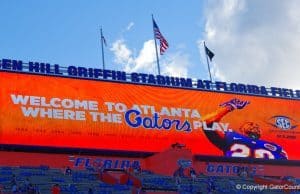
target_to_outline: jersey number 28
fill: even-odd
[[[232,153],[232,157],[249,157],[260,158],[269,159],[273,159],[275,158],[273,154],[269,150],[263,149],[261,148],[252,150],[252,152],[251,153],[251,149],[247,146],[243,144],[238,144],[236,143],[231,146],[230,150]]]

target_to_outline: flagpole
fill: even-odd
[[[210,80],[212,83],[212,78],[210,68],[210,66],[207,54],[206,53],[206,49],[205,40],[204,43],[204,49],[207,63],[209,74]]]
[[[101,43],[102,57],[103,71],[105,68],[104,54],[103,41],[104,41],[103,36],[102,27],[100,28],[101,36]]]
[[[155,44],[156,58],[157,63],[158,75],[160,75],[160,69],[159,60],[157,48],[156,35],[155,37],[154,25],[153,28],[154,40]],[[153,25],[154,18],[153,17],[153,13],[152,15],[152,23]]]

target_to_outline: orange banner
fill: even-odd
[[[228,156],[299,160],[300,156],[297,147],[299,143],[299,115],[300,101],[266,97],[232,94],[219,92],[182,89],[103,81],[97,81],[16,73],[0,72],[1,95],[0,100],[0,144],[9,144],[77,148],[158,152],[166,149],[177,142],[191,149],[193,154],[216,156]]]

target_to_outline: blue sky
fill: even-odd
[[[90,67],[101,67],[100,27],[101,25],[108,45],[105,49],[106,69],[133,71],[157,74],[155,61],[151,15],[154,14],[155,19],[162,33],[169,43],[170,47],[161,58],[162,74],[203,79],[208,79],[207,67],[203,51],[202,41],[206,40],[208,47],[216,54],[213,60],[212,69],[214,80],[248,83],[252,84],[300,89],[300,79],[297,72],[300,68],[299,62],[300,20],[300,3],[296,0],[286,1],[276,0],[272,1],[262,0],[247,1],[243,0],[190,0],[186,1],[180,0],[97,0],[84,1],[80,0],[47,0],[43,1],[33,0],[20,1],[14,0],[1,0],[0,24],[1,28],[0,39],[0,58],[5,58],[54,63],[67,66],[72,65]]]

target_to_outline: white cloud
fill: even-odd
[[[126,30],[128,31],[134,26],[134,22],[131,22],[127,25]]]
[[[300,6],[299,1],[295,0],[286,1],[278,0],[269,1],[253,0],[249,1],[243,0],[215,0],[209,2],[206,12],[205,38],[210,49],[214,51],[216,55],[214,59],[214,75],[219,79],[230,82],[239,82],[270,86],[274,86],[300,89],[300,80],[298,73],[300,70],[300,59],[299,55],[300,47],[300,11]],[[203,46],[199,42],[199,50],[203,50]]]
[[[187,54],[183,54],[179,52],[178,52],[174,54],[170,54],[166,60],[164,61],[163,62],[162,67],[163,65],[162,74],[167,75],[171,75],[177,77],[187,77],[188,75],[188,68],[190,63],[189,58]]]
[[[115,55],[114,62],[118,64],[122,64],[124,69],[128,69],[132,68],[130,66],[132,63],[133,59],[132,55],[132,51],[129,49],[127,47],[124,40],[123,39],[119,39],[113,43],[111,48],[110,49],[114,54]]]
[[[154,65],[156,61],[155,49],[154,42],[153,40],[149,40],[145,42],[144,41],[143,47],[140,51],[138,56],[135,59],[135,65],[132,71],[138,72],[138,71],[155,73],[156,66]]]
[[[157,68],[155,48],[153,40],[148,40],[144,42],[143,46],[138,53],[136,57],[133,56],[133,51],[127,47],[125,41],[121,39],[114,42],[112,47],[110,50],[115,54],[114,62],[121,65],[123,70],[127,72],[139,72],[144,73],[157,74]],[[174,53],[167,53],[163,56],[159,56],[160,63],[161,73],[165,75],[180,77],[187,77],[189,64],[190,64],[188,55],[180,52]]]

